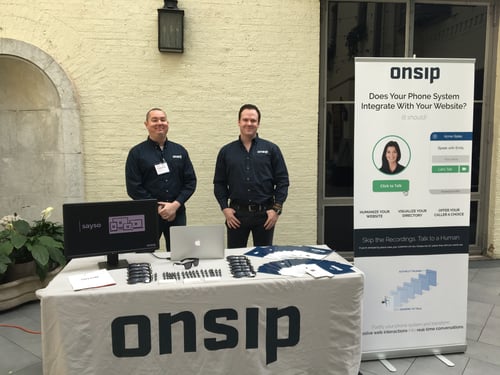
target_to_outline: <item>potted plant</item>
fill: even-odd
[[[30,262],[34,262],[35,271],[42,282],[46,277],[48,272],[60,265],[66,265],[66,259],[63,253],[64,245],[63,228],[61,224],[47,220],[54,208],[50,207],[42,211],[40,220],[35,220],[32,224],[15,214],[6,216],[0,220],[0,279],[7,273],[8,269],[14,265]],[[8,279],[3,281],[13,281]]]

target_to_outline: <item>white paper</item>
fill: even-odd
[[[96,271],[74,275],[68,276],[69,281],[75,291],[85,289],[102,287],[107,286],[115,285],[116,283],[110,274],[106,269]]]
[[[302,264],[293,266],[290,267],[282,268],[279,272],[281,275],[299,277],[303,277],[306,273],[306,264]]]
[[[314,278],[329,277],[335,276],[331,273],[322,268],[316,264],[309,264],[307,265],[306,266],[306,273],[314,277]]]
[[[299,250],[292,250],[288,251],[279,251],[270,253],[263,257],[266,259],[274,259],[278,260],[287,259],[313,259],[320,260],[326,257],[329,254],[317,254]]]

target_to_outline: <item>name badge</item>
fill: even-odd
[[[155,165],[155,168],[158,175],[161,175],[169,172],[169,168],[166,162],[164,161],[160,163]]]

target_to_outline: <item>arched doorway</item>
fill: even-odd
[[[84,195],[82,151],[80,137],[80,117],[76,93],[68,77],[58,64],[48,55],[37,47],[18,40],[0,38],[0,212],[0,216],[16,213],[29,221],[39,219],[41,211],[49,206],[55,207],[53,220],[62,221],[62,203],[83,200]]]

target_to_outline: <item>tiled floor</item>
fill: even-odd
[[[468,308],[467,334],[468,346],[465,354],[458,354],[446,355],[456,366],[448,367],[433,356],[412,358],[392,359],[388,361],[396,368],[396,372],[390,372],[378,361],[366,361],[361,364],[362,375],[394,374],[423,375],[457,374],[472,375],[500,375],[500,260],[475,260],[470,262],[469,273]],[[18,329],[0,327],[0,375],[42,375],[40,335],[27,333]],[[40,331],[40,310],[39,303],[35,301],[5,312],[0,312],[0,324],[16,325],[36,331]],[[64,375],[62,374],[45,374],[49,375]]]

